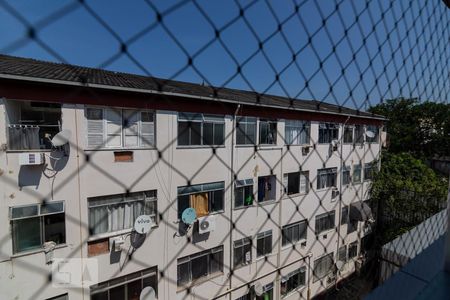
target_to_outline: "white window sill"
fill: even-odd
[[[307,242],[307,239],[302,239],[300,240],[299,240],[294,243],[290,243],[284,246],[283,245],[281,249],[282,251],[290,249],[295,245],[297,249],[297,245],[301,245],[302,243]]]
[[[89,242],[98,240],[103,239],[114,237],[116,236],[128,234],[132,232],[134,230],[131,228],[127,229],[121,230],[120,231],[108,232],[91,236],[89,237],[87,241]],[[158,228],[158,224],[156,224],[151,227],[152,229],[157,228]]]
[[[211,149],[226,148],[226,146],[224,145],[178,145],[177,144],[176,149]]]
[[[318,233],[315,233],[316,236],[320,236],[327,235],[333,231],[337,230],[335,228],[335,227],[328,229]]]
[[[200,278],[185,285],[178,287],[176,292],[178,293],[188,289],[190,289],[195,286],[204,283],[213,279],[224,275],[224,274],[223,270],[222,272],[217,272],[213,274],[210,274],[207,276]]]
[[[120,148],[85,148],[84,151],[87,152],[107,151],[128,151],[147,150],[157,150],[156,146],[147,146],[145,147],[138,147]]]
[[[309,194],[309,192],[301,192],[299,193],[291,194],[287,194],[287,193],[283,195],[282,199],[284,200],[300,196],[304,196]]]
[[[39,249],[34,249],[21,252],[11,255],[11,258],[16,258],[24,256],[32,255],[37,254],[45,251],[44,250],[43,248],[37,248]],[[56,245],[54,249],[59,249],[64,248],[69,246],[65,243],[64,244],[60,244]]]
[[[242,210],[250,208],[255,207],[255,204],[250,205],[246,206],[233,207],[233,210],[238,211],[238,210]]]
[[[262,201],[258,201],[257,204],[259,206],[263,206],[273,204],[275,204],[277,201],[274,199],[270,200],[266,200],[261,202]]]
[[[316,189],[316,192],[322,192],[330,190],[332,190],[332,189],[337,187],[333,186],[329,186],[331,187],[319,188],[321,189]]]
[[[31,150],[27,149],[19,150],[8,150],[7,148],[6,153],[26,153],[37,152],[41,153],[52,152],[52,150],[50,149],[39,149]]]
[[[304,290],[306,286],[304,285],[301,286],[291,291],[287,294],[285,295],[281,295],[281,299],[287,298],[295,294],[295,293],[299,293],[303,291]]]

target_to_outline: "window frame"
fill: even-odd
[[[199,252],[179,258],[177,260],[177,287],[180,288],[192,286],[214,276],[218,274],[223,274],[224,264],[224,246],[223,245],[212,248]],[[192,261],[199,258],[204,256],[208,257],[207,258],[207,266],[206,275],[200,277],[196,279],[193,279],[192,272]],[[189,279],[187,283],[180,284],[179,279],[179,266],[187,263],[188,265]],[[209,258],[217,253],[221,253],[221,262],[220,271],[211,272],[212,267],[212,263],[215,263],[213,259]]]
[[[347,259],[349,260],[354,258],[358,256],[358,241],[354,241],[348,245],[348,250]],[[354,251],[354,256],[353,253],[353,249]]]
[[[329,144],[334,140],[339,140],[339,124],[331,122],[322,122],[318,124],[318,144]]]
[[[273,234],[271,229],[263,232],[258,233],[256,237],[256,249],[257,253],[256,258],[259,259],[265,257],[269,255],[273,252]],[[266,247],[266,239],[269,239],[270,243],[270,249],[269,253]],[[263,248],[261,252],[259,249],[259,241],[262,240],[264,241],[262,242]]]
[[[131,231],[133,228],[134,221],[132,222],[131,227],[124,228],[116,230],[108,230],[113,225],[109,223],[109,216],[107,220],[108,231],[97,233],[93,233],[92,224],[90,224],[91,220],[90,214],[92,209],[105,207],[106,211],[110,211],[108,207],[113,207],[129,203],[143,202],[142,208],[145,214],[145,210],[151,202],[154,212],[148,215],[152,218],[153,222],[153,228],[158,227],[159,218],[158,211],[158,198],[157,191],[155,188],[154,190],[150,190],[131,192],[129,194],[125,193],[106,195],[91,197],[87,197],[88,215],[88,224],[90,236],[89,239],[90,241],[107,236],[115,235],[119,233]],[[142,194],[144,198],[134,199],[126,199],[131,198],[133,194]],[[99,204],[90,204],[96,201],[102,201],[107,203]],[[154,195],[147,196],[146,193],[152,194]],[[111,200],[115,198],[116,196],[117,200]]]
[[[258,130],[258,145],[263,146],[268,146],[277,145],[278,125],[278,124],[277,120],[263,119],[259,119]],[[261,126],[267,126],[267,131],[268,135],[265,139],[263,144],[262,140],[262,134],[263,130],[262,130]],[[268,142],[268,138],[270,133],[274,134],[273,135],[273,141],[272,143]],[[272,128],[273,124],[276,128]],[[271,132],[275,130],[275,133]]]
[[[355,126],[353,125],[344,125],[343,128],[343,136],[342,141],[343,139],[343,144],[354,144],[355,140]],[[347,130],[350,129],[351,133],[351,139],[350,142],[347,138]]]
[[[332,253],[325,254],[315,260],[314,261],[313,266],[313,270],[312,274],[313,278],[313,282],[317,282],[317,281],[321,280],[333,272],[334,264],[334,252],[330,252]],[[328,270],[318,276],[317,275],[316,267],[325,259],[329,260],[330,261],[330,265],[328,268]]]
[[[256,199],[255,200],[254,186],[254,182],[252,178],[248,179],[240,180],[235,180],[234,197],[233,209],[240,209],[249,207],[253,206]],[[250,193],[252,197],[252,203],[250,204],[246,204],[246,197],[245,197],[248,188],[252,188]],[[242,205],[237,206],[236,204],[238,199],[237,195],[238,193],[242,193]]]
[[[181,216],[184,209],[180,210],[180,197],[183,197],[201,193],[208,193],[208,215],[223,213],[225,210],[225,181],[220,181],[218,182],[213,182],[207,183],[197,184],[186,186],[181,186],[177,188],[177,202],[178,220],[181,220]],[[211,203],[213,197],[211,197],[210,194],[218,191],[222,191],[222,210],[213,211],[209,208],[213,207]],[[186,207],[191,207],[190,204]],[[216,185],[216,187],[213,186]]]
[[[277,196],[276,193],[276,186],[277,184],[276,175],[265,175],[263,176],[259,176],[258,179],[258,183],[257,198],[258,204],[270,203],[276,201]],[[260,180],[264,180],[266,178],[271,181],[267,184],[271,184],[270,190],[266,191],[266,189],[264,189],[264,197],[259,197],[262,195],[260,190],[260,186],[261,186]],[[268,192],[271,194],[266,200],[265,198],[266,192]],[[272,194],[273,192],[273,196],[272,198]],[[271,186],[274,185],[273,187]]]
[[[121,107],[110,107],[86,105],[84,108],[85,134],[85,140],[86,150],[99,150],[122,149],[154,149],[156,146],[156,111],[147,109],[140,109]],[[108,146],[108,126],[107,111],[109,110],[116,111],[120,111],[121,124],[120,127],[120,146]],[[138,128],[137,133],[138,145],[132,146],[125,146],[126,129],[124,126],[124,111],[131,111],[138,115],[137,124]],[[102,114],[102,133],[89,132],[89,125],[88,110],[101,110]],[[95,135],[102,136],[102,142],[100,146],[89,145],[89,135]],[[142,130],[143,128],[143,122],[148,123],[153,126],[153,134],[143,134]],[[153,122],[142,121],[142,113],[151,113]],[[153,136],[153,142],[150,144],[143,143],[143,136]]]
[[[285,198],[286,197],[292,197],[298,195],[304,195],[309,193],[310,184],[309,177],[309,171],[299,171],[295,172],[283,173],[283,182],[284,187],[283,189]],[[294,192],[290,192],[289,189],[289,176],[296,176],[294,175],[298,174],[298,191]],[[302,190],[302,180],[305,180],[304,185],[304,190]]]
[[[285,133],[284,137],[285,145],[310,145],[310,141],[311,123],[310,121],[298,120],[292,120],[288,119],[286,120],[285,121]],[[291,135],[287,133],[289,129],[292,130],[300,131],[300,134],[298,134],[294,137],[292,141],[291,140]],[[305,135],[304,139],[303,135]],[[303,142],[301,141],[306,140]]]
[[[362,183],[363,179],[362,169],[362,165],[360,163],[358,164],[353,165],[352,180],[352,184],[358,184]],[[356,172],[359,172],[359,176],[355,176]],[[357,179],[358,178],[360,179]]]
[[[237,269],[246,265],[251,264],[253,258],[252,251],[252,238],[250,237],[246,237],[233,241],[233,269]],[[236,254],[237,250],[241,252],[242,261],[241,261],[237,263],[236,260]],[[246,259],[246,253],[250,252],[250,260],[247,264]],[[236,244],[241,243],[241,246]]]
[[[236,145],[243,146],[247,145],[251,145],[252,146],[257,144],[258,138],[258,120],[256,117],[244,116],[237,116],[236,119],[236,129],[235,127],[236,135]],[[249,136],[250,136],[248,133],[250,125],[254,125],[254,130],[253,135],[254,139],[252,142]],[[244,143],[242,143],[238,137],[238,134],[244,134]],[[244,128],[243,130],[241,127],[242,125]],[[249,142],[246,142],[248,138]]]
[[[318,235],[331,230],[332,229],[336,227],[336,221],[335,210],[332,210],[315,216],[315,234]],[[324,220],[331,224],[327,227],[323,226],[324,225],[320,223],[321,221],[325,223],[326,224],[323,220]],[[328,221],[326,220],[329,219]]]
[[[343,166],[341,174],[342,178],[342,184],[345,185],[350,185],[352,183],[351,168],[350,166]],[[344,174],[344,173],[348,173],[349,174]],[[347,178],[347,182],[346,180]]]
[[[330,168],[325,168],[317,169],[317,190],[324,190],[329,189],[335,187],[337,187],[337,174],[338,172],[336,167],[332,167]],[[326,175],[325,185],[323,187],[321,184],[320,176],[324,176],[322,175]],[[334,184],[328,185],[328,184],[334,180]],[[330,175],[334,177],[334,178],[330,179],[329,177]],[[326,173],[324,174],[319,174],[321,173]]]
[[[13,255],[41,250],[43,250],[43,246],[46,241],[46,226],[45,221],[48,216],[62,215],[64,220],[64,227],[60,233],[64,234],[63,235],[63,242],[58,242],[52,241],[59,245],[65,245],[67,238],[66,222],[65,209],[65,201],[51,201],[41,204],[30,204],[14,206],[9,206],[9,221],[11,233],[12,247],[12,251]],[[15,229],[17,222],[24,220],[28,220],[30,219],[36,219],[39,223],[39,246],[33,246],[24,250],[19,249],[17,243],[17,238],[21,237],[16,236]],[[14,209],[28,208],[26,207],[36,207],[35,213],[31,214],[27,216],[20,216],[14,217]],[[60,203],[61,207],[58,211],[42,212],[43,208],[50,204],[59,205]]]
[[[298,269],[297,269],[282,277],[280,281],[280,292],[281,298],[284,298],[288,296],[294,292],[299,290],[305,287],[306,285],[306,268],[307,267],[303,266]],[[297,286],[289,288],[289,283],[293,284],[291,280],[294,276],[298,276],[299,281],[301,281]],[[286,284],[287,286],[283,292],[283,284]]]
[[[215,114],[194,113],[186,112],[179,112],[177,115],[177,147],[183,148],[198,147],[225,147],[225,115]],[[188,144],[180,144],[180,123],[196,123],[200,124],[199,140],[200,144],[192,143],[192,130],[190,126],[188,126],[189,139]],[[205,142],[205,124],[212,124],[212,139],[213,143],[211,144]],[[216,137],[215,132],[217,126],[222,126],[222,143],[215,143],[215,139]]]
[[[374,160],[373,162],[367,163],[364,164],[363,171],[363,180],[364,182],[368,181],[372,181],[374,176],[374,170],[378,169],[377,168],[376,163]],[[370,175],[368,179],[366,175],[366,174],[369,173]]]
[[[282,247],[286,247],[289,245],[294,245],[303,242],[307,240],[308,222],[306,219],[300,221],[282,226],[282,232],[281,230],[282,240]],[[289,238],[287,233],[285,232],[287,231],[292,228],[292,236]],[[297,231],[298,235],[294,238],[295,231],[294,227],[297,227]],[[303,230],[301,230],[303,225],[304,226]]]

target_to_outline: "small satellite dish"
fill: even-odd
[[[255,293],[258,297],[263,295],[264,292],[262,284],[259,281],[257,282],[253,285],[253,288]]]
[[[197,215],[196,217],[196,212],[194,208],[188,208],[184,210],[182,214],[182,219],[183,223],[188,224],[186,225],[191,225],[195,222]]]
[[[68,143],[71,136],[71,131],[67,129],[64,129],[55,135],[51,140],[52,145],[55,147],[60,147]]]
[[[149,232],[153,224],[153,222],[150,216],[148,215],[141,215],[137,217],[134,223],[134,227],[135,231],[141,234],[145,234]]]
[[[337,260],[336,265],[337,270],[341,270],[344,265],[344,262],[340,261],[338,261]]]
[[[140,295],[139,300],[155,300],[156,296],[155,290],[151,287],[149,286],[142,288]]]
[[[371,131],[366,131],[365,134],[367,137],[371,138],[375,137],[375,133]]]

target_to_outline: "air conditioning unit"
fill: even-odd
[[[125,242],[123,238],[120,236],[118,237],[113,237],[109,239],[110,246],[111,252],[116,252],[121,251],[124,246]]]
[[[333,151],[337,151],[339,142],[338,140],[332,140],[331,144],[332,150]]]
[[[25,165],[40,165],[44,164],[44,154],[42,153],[20,153],[19,156],[19,164],[20,166]]]
[[[202,234],[214,231],[215,229],[216,223],[215,216],[204,216],[206,217],[199,218],[198,229],[199,234]]]
[[[334,199],[339,196],[339,190],[337,188],[333,188],[332,191],[332,193],[331,198]]]
[[[304,156],[308,155],[310,151],[310,147],[309,146],[306,146],[302,147],[302,155]]]
[[[331,284],[335,282],[336,278],[336,275],[333,271],[333,273],[327,276],[326,281],[327,284]]]

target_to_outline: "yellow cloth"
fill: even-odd
[[[194,194],[190,195],[190,207],[194,208],[196,211],[197,217],[200,217],[205,216],[209,214],[208,205],[208,193],[197,193],[199,194]]]

